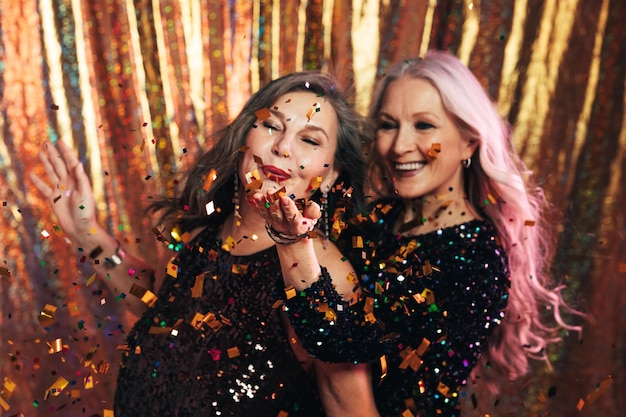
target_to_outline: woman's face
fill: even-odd
[[[394,187],[399,197],[407,198],[421,198],[435,195],[441,196],[453,190],[463,190],[463,170],[461,161],[471,156],[474,146],[468,141],[462,138],[459,131],[443,106],[439,92],[428,81],[404,76],[390,83],[385,91],[381,108],[378,117],[378,124],[376,136],[376,147],[393,177]]]
[[[334,158],[337,148],[338,122],[336,112],[329,102],[311,92],[297,91],[280,96],[270,108],[257,110],[257,123],[249,130],[246,140],[247,149],[240,164],[240,175],[248,184],[256,178],[262,181],[262,187],[255,186],[250,188],[274,192],[285,186],[286,195],[293,195],[297,198],[309,198],[313,189],[331,185],[338,175],[334,167]]]

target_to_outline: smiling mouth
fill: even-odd
[[[412,162],[408,163],[397,163],[394,165],[394,169],[398,171],[410,171],[417,170],[427,165],[427,163],[425,162]]]
[[[264,174],[268,179],[278,182],[282,182],[287,180],[291,178],[291,175],[281,169],[274,166],[262,166],[262,170]]]

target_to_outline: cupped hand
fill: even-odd
[[[260,192],[256,192],[248,200],[248,202],[266,222],[276,230],[283,233],[298,235],[305,234],[313,229],[321,214],[320,208],[318,204],[310,200],[306,201],[305,206],[301,211],[296,204],[296,202],[287,196],[282,196],[272,202],[271,193],[264,194]]]
[[[58,141],[58,150],[52,143],[47,142],[44,149],[38,155],[44,167],[48,181],[44,181],[35,174],[31,172],[30,177],[36,187],[51,204],[60,226],[64,233],[73,240],[79,243],[98,228],[96,217],[95,201],[92,189],[88,178],[84,171],[83,166],[72,149],[64,142]]]

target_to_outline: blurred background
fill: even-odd
[[[36,155],[46,141],[65,141],[75,148],[91,177],[97,199],[100,219],[128,250],[155,262],[169,250],[156,239],[141,209],[157,194],[170,193],[199,152],[211,146],[210,133],[236,115],[245,100],[267,81],[294,70],[315,69],[334,73],[351,92],[356,108],[365,113],[373,85],[393,61],[420,55],[429,48],[450,50],[472,69],[514,128],[516,147],[562,215],[554,219],[560,237],[554,263],[555,279],[567,285],[566,298],[592,315],[581,338],[570,334],[549,352],[555,369],[536,364],[527,378],[505,386],[498,397],[471,396],[471,386],[464,394],[464,416],[622,416],[626,414],[626,247],[625,236],[626,148],[625,103],[626,59],[626,2],[622,0],[221,0],[0,0],[0,369],[0,416],[110,416],[121,344],[129,327],[121,294],[106,291],[85,262],[81,250],[64,236],[46,202],[27,177],[30,172],[45,175]]]

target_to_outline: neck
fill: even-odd
[[[442,228],[453,226],[459,224],[478,218],[477,214],[463,194],[451,192],[451,193],[440,195],[429,195],[421,198],[407,199],[403,199],[404,209],[404,213],[396,226],[396,230],[401,233],[407,235],[417,235],[427,233]]]

